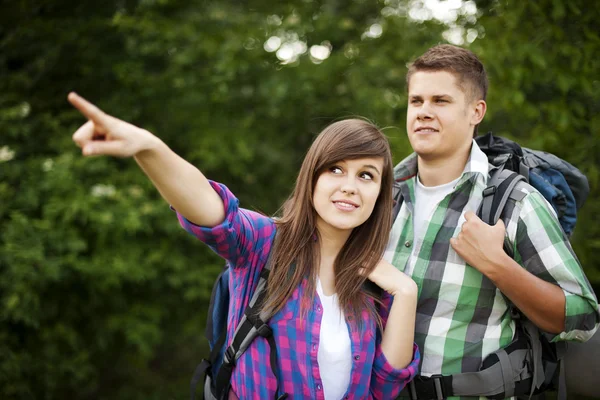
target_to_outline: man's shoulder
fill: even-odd
[[[402,182],[407,180],[417,175],[417,154],[413,152],[397,164],[394,168],[394,177],[397,182]]]
[[[545,213],[550,213],[557,218],[556,212],[552,206],[540,191],[530,184],[524,181],[521,181],[514,187],[517,194],[515,201],[516,206],[520,212],[530,212],[536,210],[541,210]]]

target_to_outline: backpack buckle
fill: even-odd
[[[271,336],[272,334],[272,329],[265,323],[263,323],[259,328],[258,326],[257,331],[260,336],[264,338],[267,338]]]
[[[430,379],[434,380],[433,381],[433,386],[435,391],[435,395],[437,400],[444,400],[445,398],[443,389],[442,380],[443,375],[439,374],[435,374],[430,376]]]
[[[496,186],[487,186],[483,191],[483,197],[487,197],[491,195],[495,194],[496,190],[497,190]]]
[[[235,366],[235,353],[233,348],[231,347],[233,346],[229,346],[225,351],[224,356],[224,362],[232,366],[232,367]]]

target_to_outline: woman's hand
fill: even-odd
[[[393,296],[392,304],[384,328],[381,344],[381,349],[390,364],[395,368],[405,368],[411,361],[413,357],[413,347],[418,287],[412,279],[389,263],[382,259],[368,277],[374,283]]]
[[[106,155],[122,157],[131,157],[160,143],[160,140],[149,132],[105,113],[94,105],[72,91],[68,96],[69,102],[83,114],[89,120],[73,134],[73,140],[82,150],[83,155],[87,156],[94,155]]]
[[[213,227],[221,223],[225,217],[223,201],[200,171],[175,153],[164,143],[148,131],[106,114],[101,110],[75,93],[69,93],[68,100],[89,120],[73,134],[73,140],[81,148],[84,155],[108,155],[122,157],[133,157],[166,201],[188,220],[197,225],[209,227]]]
[[[418,292],[418,288],[415,282],[408,276],[386,261],[381,259],[374,270],[367,278],[392,295],[395,296],[399,294],[412,296],[416,296]]]

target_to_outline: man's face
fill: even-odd
[[[420,71],[413,74],[409,83],[407,118],[407,131],[409,140],[414,151],[425,161],[438,162],[450,161],[459,154],[463,155],[469,152],[471,147],[474,126],[480,122],[485,112],[485,102],[481,100],[470,100],[467,95],[457,84],[457,80],[453,73],[444,71],[428,72]]]

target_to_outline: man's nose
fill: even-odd
[[[417,118],[420,120],[427,120],[432,119],[432,114],[431,109],[428,102],[424,102],[419,109],[417,114]]]

